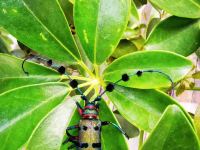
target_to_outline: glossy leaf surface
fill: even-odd
[[[68,21],[69,25],[72,24],[73,24],[73,4],[69,1],[71,0],[59,0],[59,2],[66,17]]]
[[[91,62],[95,64],[100,64],[104,62],[108,56],[110,56],[116,47],[123,33],[128,22],[129,13],[130,9],[130,0],[97,0],[93,1],[83,0],[76,0],[74,5],[74,18],[76,30],[81,42],[84,49],[87,55]]]
[[[121,115],[131,123],[142,130],[148,131],[148,132],[152,130],[155,126],[164,111],[168,105],[175,104],[177,103],[172,99],[172,98],[165,94],[161,92],[154,90],[146,90],[134,89],[121,86],[116,86],[115,90],[112,92],[107,94],[109,98],[114,104]]]
[[[192,53],[197,50],[200,45],[200,32],[199,21],[194,19],[181,18],[172,16],[174,17],[167,18],[155,27],[153,31],[150,34],[145,44],[145,49],[150,50],[161,50],[170,51],[186,56],[190,55]]]
[[[137,51],[137,47],[131,42],[127,40],[121,40],[117,47],[112,55],[112,57],[118,58],[126,54]]]
[[[29,72],[29,76],[26,75],[23,71],[21,66],[23,60],[20,59],[15,57],[4,54],[0,54],[0,93],[4,92],[8,90],[16,88],[22,86],[28,85],[41,83],[48,82],[58,81],[61,77],[57,72],[53,70],[43,66],[33,63],[27,61],[24,65],[25,69],[25,70]]]
[[[104,72],[104,79],[107,81],[111,82],[115,82],[119,80],[124,73],[130,74],[134,74],[135,73],[139,70],[154,70],[161,71],[165,73],[171,77],[174,82],[175,82],[181,79],[189,72],[192,67],[192,62],[181,56],[173,53],[162,51],[145,51],[141,52],[137,52],[126,55],[118,59],[108,66],[107,68]],[[139,77],[135,75],[135,76],[130,77],[130,80],[126,82],[119,82],[118,84],[129,87],[145,89],[153,88],[157,88],[164,87],[172,85],[171,84],[169,80],[166,76],[159,73],[144,73]]]
[[[52,59],[64,62],[71,63],[77,62],[80,58],[80,56],[76,46],[70,30],[66,19],[60,5],[58,1],[46,0],[47,1],[39,0],[30,1],[28,0],[19,0],[15,1],[11,0],[2,0],[0,4],[0,25],[13,35],[20,41],[32,49],[38,52],[43,55],[47,56]],[[55,52],[59,52],[59,55],[55,55]]]
[[[36,150],[40,149],[45,150],[51,150],[60,149],[60,148],[62,144],[63,138],[66,133],[66,129],[70,122],[74,113],[75,113],[76,109],[75,100],[80,97],[78,95],[77,97],[67,98],[67,100],[61,104],[52,111],[47,115],[45,117],[37,127],[33,133],[31,137],[25,147],[27,148],[25,149]]]
[[[106,126],[102,127],[102,142],[103,144],[102,149],[109,150],[114,150],[119,149],[128,150],[128,146],[126,142],[125,138],[122,134],[122,133],[117,130],[116,128],[111,125]],[[101,120],[104,121],[109,121],[119,125],[119,124],[116,119],[114,115],[111,111],[109,107],[107,105],[103,99],[100,103],[100,110],[99,115]]]
[[[151,2],[155,5],[168,12],[169,13],[174,14],[172,15],[188,18],[200,18],[200,1],[198,0],[175,0],[177,1],[171,0],[150,0],[150,2]]]
[[[129,21],[128,26],[132,28],[136,27],[138,24],[140,19],[138,11],[136,6],[134,2],[132,0],[131,2],[131,12],[130,10],[131,14],[130,12],[130,17]]]
[[[133,138],[139,136],[139,131],[140,133],[139,129],[126,120],[122,115],[118,114],[115,113],[115,116],[119,122],[121,126],[124,131],[125,132],[126,132],[129,137],[129,138]]]
[[[33,131],[37,126],[40,120],[55,107],[66,97],[68,93],[68,89],[65,84],[57,83],[47,83],[45,84],[40,84],[18,88],[0,95],[0,119],[1,117],[0,124],[0,140],[1,150],[12,150],[17,149],[23,146],[27,141],[30,137]],[[14,136],[17,140],[13,140]]]
[[[173,105],[167,108],[161,119],[153,131],[150,135],[142,148],[142,150],[199,150],[200,148],[198,140],[192,127],[182,111],[177,106]]]

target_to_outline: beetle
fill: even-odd
[[[135,76],[135,75],[139,77],[144,73],[152,73],[154,72],[159,73],[163,75],[171,82],[172,86],[172,92],[174,88],[174,83],[170,76],[163,72],[158,70],[139,70],[132,74],[122,74],[120,79],[113,83],[108,83],[104,91],[97,96],[93,101],[89,101],[88,99],[83,93],[78,86],[78,81],[74,79],[73,80],[67,72],[64,66],[59,66],[53,63],[52,60],[49,60],[32,55],[28,58],[23,61],[22,66],[23,71],[28,75],[28,71],[27,73],[24,68],[24,64],[27,59],[35,59],[58,71],[60,74],[68,76],[69,81],[69,85],[74,89],[77,89],[81,96],[81,98],[85,103],[83,108],[80,103],[76,101],[76,104],[79,114],[81,118],[77,124],[66,128],[66,135],[69,137],[62,143],[65,144],[71,141],[72,145],[68,147],[69,150],[75,148],[79,150],[102,150],[101,141],[101,135],[102,127],[108,125],[112,125],[128,139],[129,139],[128,135],[116,124],[109,121],[101,121],[99,117],[99,102],[102,98],[103,95],[107,92],[112,92],[115,88],[116,84],[117,84],[122,81],[125,82],[129,81],[130,77]],[[78,135],[76,136],[70,134],[69,131],[75,129],[79,130],[78,131]]]

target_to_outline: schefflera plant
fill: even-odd
[[[75,0],[73,6],[73,19],[68,13],[70,3],[63,0],[1,0],[0,5],[0,25],[21,42],[41,55],[48,58],[52,59],[56,62],[67,66],[72,65],[76,67],[80,72],[79,76],[72,75],[71,77],[80,81],[80,87],[88,87],[85,91],[86,96],[93,91],[91,99],[98,95],[101,86],[105,87],[107,82],[114,82],[120,79],[122,74],[127,73],[133,73],[139,70],[158,70],[167,74],[176,82],[180,80],[192,69],[193,65],[191,61],[180,55],[172,52],[168,52],[160,46],[159,50],[152,50],[131,53],[118,58],[113,63],[109,64],[106,61],[112,54],[116,48],[126,28],[130,15],[130,11],[133,12],[133,8],[130,0]],[[76,109],[75,101],[80,101],[80,96],[72,96],[73,91],[68,85],[67,77],[47,67],[31,62],[25,62],[25,69],[30,73],[28,77],[21,69],[22,60],[18,58],[0,53],[0,149],[4,150],[25,149],[46,149],[50,150],[61,149],[67,149],[67,145],[62,145],[62,141],[66,138],[65,133],[66,127],[77,123],[80,119]],[[157,73],[147,73],[140,77],[133,77],[126,83],[121,82],[116,86],[114,91],[106,94],[100,104],[99,114],[101,120],[107,120],[118,123],[111,110],[107,102],[112,102],[121,115],[129,122],[137,127],[142,131],[149,132],[150,134],[146,142],[140,148],[146,150],[172,150],[199,150],[199,143],[193,123],[193,121],[185,110],[170,96],[158,89],[167,88],[172,84],[163,76]],[[126,140],[121,133],[111,127],[105,127],[102,131],[102,145],[104,150],[114,150],[118,149],[123,150],[129,149]],[[72,35],[69,26],[74,20],[76,35]]]

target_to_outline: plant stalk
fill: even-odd
[[[141,130],[140,132],[139,139],[139,143],[138,150],[140,150],[143,144],[144,134],[144,130]]]

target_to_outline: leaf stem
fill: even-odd
[[[140,150],[143,144],[144,134],[144,130],[140,130],[139,141],[139,145],[138,150]]]
[[[75,79],[83,81],[91,81],[91,79],[86,77],[80,76],[69,76],[73,79]],[[68,78],[65,74],[64,77],[61,79],[68,79]]]
[[[92,84],[96,84],[94,82],[96,81],[92,80],[91,81],[80,84],[78,87],[82,88],[83,87],[88,86]]]
[[[200,91],[200,87],[196,87],[190,88],[191,87],[187,87],[184,89],[189,90]]]

